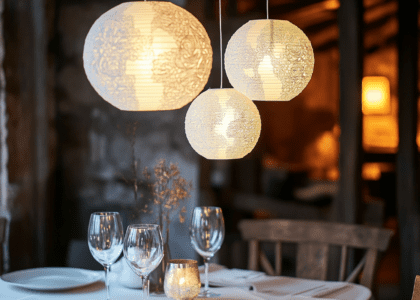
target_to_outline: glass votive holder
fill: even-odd
[[[167,297],[179,300],[193,299],[193,298],[197,297],[200,291],[201,285],[200,277],[198,269],[198,262],[194,260],[182,259],[169,260],[169,261],[166,267],[166,270],[164,282],[164,290]]]

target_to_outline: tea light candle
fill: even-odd
[[[192,299],[198,295],[200,291],[201,283],[199,274],[197,261],[193,260],[175,259],[177,260],[170,260],[167,265],[166,269],[164,285],[164,290],[167,297],[179,300]]]

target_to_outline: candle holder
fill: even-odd
[[[199,274],[197,261],[193,260],[183,259],[175,259],[169,261],[167,265],[166,270],[164,284],[164,290],[167,297],[178,300],[183,300],[192,299],[198,296],[201,287],[201,283]]]

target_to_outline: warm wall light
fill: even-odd
[[[193,149],[202,156],[208,159],[236,159],[241,158],[252,151],[256,144],[260,135],[261,127],[261,119],[257,108],[251,100],[242,94],[233,89],[209,89],[194,100],[187,112],[185,122],[186,136]]]
[[[85,71],[90,82],[98,93],[107,101],[121,110],[140,111],[171,110],[180,108],[192,101],[202,90],[207,82],[212,67],[212,50],[209,37],[201,23],[191,14],[182,8],[169,2],[143,1],[123,3],[113,8],[101,16],[93,25],[86,38],[83,56]]]
[[[372,152],[396,153],[399,141],[398,132],[398,120],[396,116],[392,115],[368,115],[363,117],[363,147],[365,151]]]
[[[376,114],[379,115],[388,114],[391,112],[390,93],[390,85],[389,81],[386,77],[382,76],[368,76],[363,78],[362,85],[362,110],[363,114],[368,115],[372,115]]]
[[[229,81],[235,89],[244,94],[252,100],[281,101],[288,101],[295,97],[306,87],[312,76],[314,65],[314,54],[310,41],[298,27],[287,21],[277,20],[253,20],[248,22],[236,31],[229,41],[225,54],[225,68]]]
[[[380,164],[378,163],[364,163],[362,167],[362,178],[365,180],[371,180],[376,181],[380,179],[381,177],[381,171]]]

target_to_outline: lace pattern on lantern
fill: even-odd
[[[122,110],[168,110],[180,108],[193,100],[204,87],[210,74],[212,62],[212,50],[209,38],[204,28],[196,18],[183,9],[171,3],[165,2],[129,2],[121,4],[103,15],[95,23],[87,35],[83,57],[85,70],[89,80],[94,88],[104,99]],[[156,91],[150,88],[150,92],[141,89],[139,82],[139,75],[147,77],[144,73],[139,73],[137,67],[145,68],[144,60],[151,63],[151,76],[152,84],[158,87]],[[167,48],[155,55],[153,41],[166,36],[173,40],[174,45],[166,41],[162,42]],[[151,35],[148,28],[140,27],[143,7],[154,14],[150,15]],[[160,31],[156,36],[156,30]],[[142,84],[148,84],[142,80]]]
[[[276,77],[282,82],[282,95],[292,98],[299,94],[308,83],[311,77],[314,63],[312,46],[304,33],[297,27],[288,22],[283,22],[282,26],[274,26],[274,21],[272,19],[262,31],[257,43],[257,60],[258,66],[262,59],[263,53],[269,53]],[[270,46],[277,43],[282,44],[285,50],[283,55],[277,55]],[[270,40],[274,41],[271,44]]]
[[[268,20],[257,20],[246,23],[234,34],[228,44],[225,56],[225,67],[229,80],[234,88],[242,92],[253,100],[280,100],[287,101],[299,94],[306,86],[311,78],[314,64],[313,50],[310,42],[304,33],[297,27],[288,21]],[[263,61],[269,57],[270,62],[269,66],[265,65],[265,70],[261,73],[260,68],[264,65]]]
[[[251,100],[239,93],[230,89],[222,90],[216,89],[206,91],[194,100],[187,113],[185,124],[187,138],[196,152],[209,159],[230,159],[241,158],[252,151],[256,144],[260,135],[261,123],[259,113],[255,105]]]
[[[111,98],[117,98],[123,107],[129,110],[134,110],[137,108],[135,96],[135,75],[126,75],[126,60],[136,60],[138,53],[142,52],[141,45],[151,44],[146,41],[146,37],[141,35],[140,30],[136,30],[133,25],[133,16],[126,16],[119,21],[107,19],[100,28],[95,39],[92,56],[92,65],[99,80],[99,89],[98,93],[106,99]]]
[[[210,40],[202,24],[192,15],[187,19],[184,11],[175,5],[167,6],[159,5],[159,3],[153,3],[157,16],[152,23],[156,28],[160,28],[170,33],[174,38],[178,48],[160,54],[153,64],[154,69],[153,79],[158,82],[162,82],[164,86],[164,95],[166,103],[172,105],[181,99],[195,97],[204,87],[210,74],[212,63],[212,56]]]

